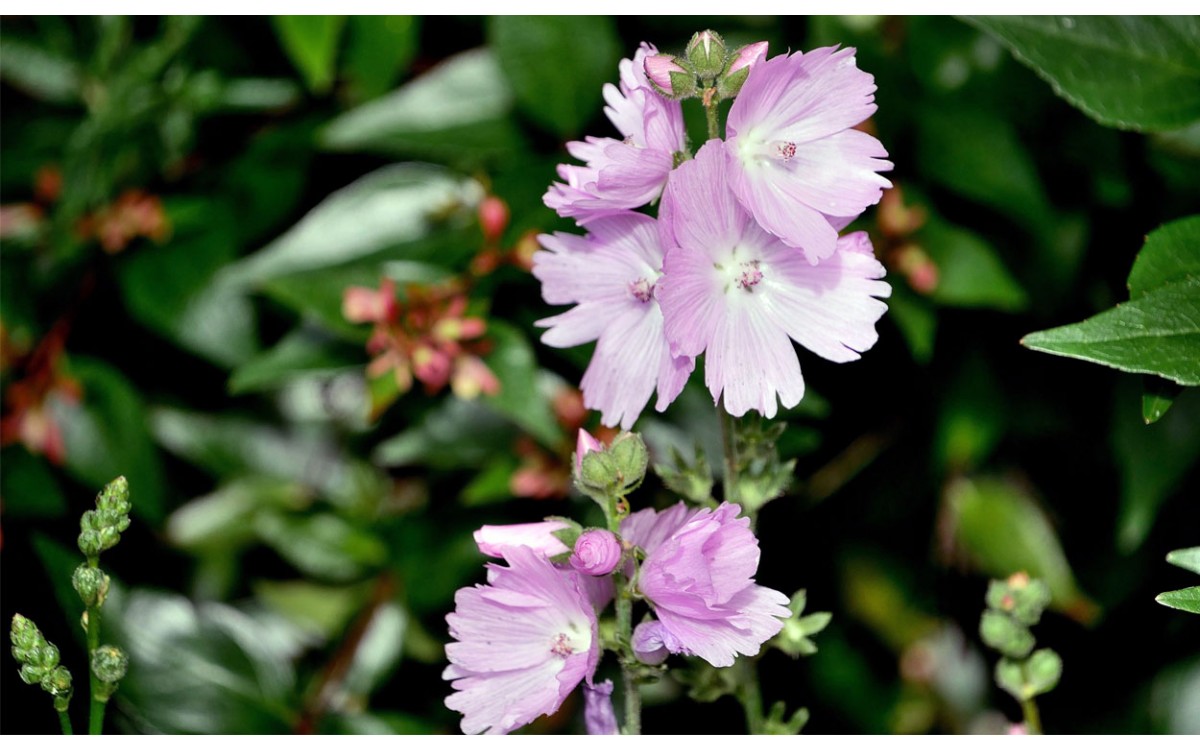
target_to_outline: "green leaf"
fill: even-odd
[[[233,215],[224,204],[202,198],[168,204],[168,214],[177,226],[174,237],[161,246],[146,245],[122,258],[117,275],[124,299],[132,316],[144,325],[186,348],[225,366],[232,366],[252,356],[258,348],[254,310],[245,295],[230,287],[211,283],[218,271],[237,256]]]
[[[314,15],[310,16],[275,16],[272,20],[282,47],[295,66],[302,74],[309,89],[315,93],[325,93],[333,82],[338,45],[346,20],[344,16],[332,16]]]
[[[952,514],[954,534],[960,547],[982,572],[994,578],[1004,578],[1021,571],[1045,582],[1050,589],[1054,608],[1086,622],[1096,615],[1096,606],[1079,589],[1056,533],[1045,515],[1024,488],[1014,483],[992,478],[969,479],[964,477],[951,481],[946,488],[945,499]]]
[[[365,151],[390,156],[414,155],[457,161],[516,150],[523,142],[523,137],[510,116],[513,100],[512,92],[490,50],[478,49],[455,55],[392,93],[338,116],[321,132],[320,143],[323,148],[338,151]]]
[[[1169,283],[1180,282],[1200,277],[1200,214],[1168,223],[1150,233],[1135,260],[1127,281],[1131,299],[1137,299],[1145,294]]]
[[[1145,424],[1150,425],[1162,418],[1172,405],[1177,397],[1183,392],[1183,387],[1156,376],[1143,376],[1142,414]]]
[[[1023,62],[1051,84],[1056,93],[1100,123],[1121,129],[1157,131],[1181,128],[1200,118],[1200,18],[1193,16],[1155,17],[1133,16],[1014,16],[998,17],[966,17],[967,21],[997,37]]]
[[[401,660],[409,618],[408,614],[398,601],[387,601],[376,609],[356,650],[345,677],[340,687],[351,701],[363,701],[395,671]]]
[[[1036,233],[1050,222],[1051,209],[1029,150],[1019,141],[1014,127],[1009,120],[975,109],[948,109],[941,103],[919,115],[918,157],[922,170],[929,178],[974,201],[993,208]]]
[[[491,16],[488,22],[488,38],[525,114],[535,121],[561,136],[577,135],[600,107],[601,98],[596,95],[605,82],[615,78],[620,45],[612,18],[597,16]]]
[[[905,286],[893,285],[892,295],[888,301],[888,318],[895,324],[902,334],[914,360],[920,364],[927,364],[932,357],[936,335],[937,317],[932,305],[926,300],[920,298]]]
[[[944,473],[960,473],[983,464],[1006,431],[1007,411],[1004,406],[1003,392],[994,374],[995,370],[980,354],[972,354],[956,371],[951,382],[942,389],[942,403],[939,410],[933,448],[937,469]]]
[[[103,362],[82,357],[73,357],[70,362],[70,373],[79,380],[84,393],[79,404],[56,404],[56,415],[63,430],[67,470],[83,483],[100,488],[117,476],[122,474],[128,477],[134,514],[155,526],[163,519],[163,476],[159,457],[149,432],[147,413],[137,390],[118,370]]]
[[[270,390],[300,376],[331,373],[361,364],[362,356],[343,356],[336,343],[318,331],[301,327],[284,336],[276,345],[238,367],[230,376],[229,391],[233,395]]]
[[[466,401],[450,397],[428,413],[420,423],[380,443],[372,454],[372,461],[384,466],[404,466],[427,465],[435,469],[449,470],[465,468],[476,468],[495,455],[510,451],[515,435],[510,422],[480,400]]]
[[[352,16],[349,21],[349,37],[345,55],[344,69],[354,88],[358,100],[372,99],[389,90],[398,78],[407,68],[417,50],[420,25],[419,16]]]
[[[1195,614],[1200,614],[1200,585],[1184,589],[1167,592],[1158,595],[1155,600],[1159,603],[1169,607],[1189,612]]]
[[[249,476],[235,480],[212,493],[192,500],[173,512],[167,520],[166,529],[167,537],[173,544],[190,551],[217,550],[228,553],[229,549],[247,544],[255,538],[251,523],[259,511],[275,509],[298,509],[311,501],[311,496],[299,485],[293,482],[264,476]]]
[[[930,296],[937,304],[958,307],[980,307],[1011,311],[1023,310],[1028,302],[1025,292],[1005,267],[994,248],[976,234],[952,225],[932,215],[916,237],[918,243],[928,254],[938,268],[938,284]]]
[[[82,81],[78,66],[75,62],[26,41],[5,35],[0,41],[0,79],[40,100],[58,104],[69,104],[79,101]]]
[[[343,633],[350,620],[363,604],[369,593],[369,583],[349,586],[333,586],[318,584],[305,580],[280,582],[263,580],[255,582],[253,588],[258,599],[302,629],[313,632],[327,641]]]
[[[220,280],[229,284],[258,284],[290,274],[326,268],[386,251],[402,254],[405,248],[440,227],[473,219],[474,208],[482,196],[482,189],[475,180],[464,178],[444,168],[422,164],[402,164],[379,169],[327,197],[287,232],[258,252],[226,269]]]
[[[1120,551],[1127,553],[1137,548],[1151,530],[1159,509],[1200,459],[1200,393],[1190,390],[1180,396],[1171,411],[1154,424],[1148,426],[1138,416],[1136,407],[1131,403],[1132,389],[1121,388],[1115,394],[1113,423],[1111,437],[1115,461],[1121,478],[1120,501],[1117,522],[1117,541]]]
[[[386,559],[387,549],[374,534],[354,527],[339,516],[323,513],[307,516],[294,516],[276,512],[265,512],[257,515],[254,522],[254,533],[302,572],[319,579],[339,582],[353,580]]]
[[[1081,359],[1127,372],[1155,374],[1184,385],[1200,385],[1200,276],[1163,285],[1134,299],[1079,323],[1029,334],[1021,343],[1032,350]]]
[[[3,470],[0,474],[0,495],[3,499],[3,512],[18,517],[36,517],[53,518],[61,516],[67,509],[66,500],[54,476],[48,468],[44,459],[31,454],[20,445],[3,450]]]
[[[537,363],[532,347],[518,328],[493,318],[488,324],[487,337],[494,349],[483,359],[500,382],[500,390],[496,395],[483,397],[485,401],[547,447],[554,447],[564,438],[548,400],[540,389]]]
[[[1194,573],[1200,574],[1200,547],[1195,547],[1176,550],[1169,553],[1166,558],[1167,562],[1171,564],[1185,569]]]
[[[461,500],[465,506],[472,507],[511,499],[513,495],[511,487],[512,476],[518,468],[518,464],[511,456],[501,455],[486,464],[463,490]]]

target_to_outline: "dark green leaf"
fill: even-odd
[[[893,287],[892,295],[888,300],[888,316],[901,332],[915,361],[922,364],[927,364],[932,356],[936,334],[937,318],[932,305],[904,287],[897,285]]]
[[[1195,573],[1200,574],[1200,547],[1194,547],[1183,549],[1175,550],[1167,554],[1167,562]]]
[[[72,61],[21,39],[5,36],[0,41],[0,79],[36,98],[49,102],[63,104],[76,102],[80,99],[81,78],[78,66]]]
[[[129,481],[134,515],[156,526],[163,518],[163,477],[159,457],[149,432],[148,416],[137,390],[118,370],[103,362],[81,357],[72,357],[69,371],[81,383],[83,394],[80,404],[59,404],[56,410],[66,446],[66,468],[82,482],[99,489],[118,475],[125,475]]]
[[[500,392],[493,396],[485,396],[484,400],[546,446],[553,447],[564,438],[548,401],[540,389],[537,362],[530,344],[520,330],[509,324],[494,319],[489,321],[487,335],[494,348],[484,360],[500,382]]]
[[[535,121],[561,136],[577,135],[599,108],[602,100],[597,94],[605,82],[616,78],[616,66],[619,53],[619,42],[613,22],[609,17],[589,16],[491,16],[488,25],[488,38],[525,114]]]
[[[379,444],[373,453],[373,461],[384,466],[407,466],[424,464],[436,469],[453,469],[477,466],[499,452],[510,450],[515,434],[509,422],[480,400],[466,401],[450,397],[431,412],[417,425]]]
[[[523,142],[522,135],[510,117],[513,94],[490,51],[480,49],[462,53],[449,59],[391,94],[370,102],[337,117],[323,130],[321,146],[334,151],[367,151],[390,156],[419,155],[461,162],[466,157],[512,151]]]
[[[993,374],[994,368],[977,354],[968,358],[945,389],[933,444],[934,456],[939,472],[958,473],[982,465],[1005,432],[1007,411],[1004,404],[1003,393]]]
[[[273,347],[241,365],[230,375],[229,386],[230,393],[234,395],[271,389],[302,375],[325,374],[349,367],[362,366],[362,355],[355,357],[346,356],[327,336],[307,328],[300,328],[288,334]]]
[[[1002,263],[995,249],[976,234],[947,223],[935,216],[930,216],[925,226],[917,235],[918,242],[938,267],[938,283],[930,297],[938,304],[959,307],[983,307],[1011,311],[1022,310],[1027,304],[1027,295]]]
[[[370,587],[369,583],[346,586],[332,586],[318,584],[305,580],[283,582],[269,581],[258,581],[253,585],[256,596],[274,610],[291,621],[298,627],[315,633],[325,640],[332,639],[343,633],[350,620],[366,601]]]
[[[485,465],[482,469],[463,490],[461,497],[463,504],[470,507],[511,499],[513,495],[511,484],[512,477],[518,466],[516,461],[508,455],[500,455]]]
[[[1148,425],[1158,421],[1167,411],[1183,391],[1183,387],[1171,382],[1155,376],[1143,376],[1142,411],[1144,422]]]
[[[1200,615],[1200,585],[1184,589],[1167,592],[1158,595],[1155,600],[1159,603],[1169,607]]]
[[[344,16],[314,16],[274,16],[273,22],[282,47],[295,66],[302,74],[309,89],[316,93],[323,93],[328,90],[333,80],[338,46],[346,20]]]
[[[258,252],[226,269],[222,281],[232,284],[253,284],[304,271],[323,269],[387,250],[400,250],[448,223],[469,218],[482,193],[478,183],[439,167],[421,164],[401,164],[377,170],[329,196],[286,233]]]
[[[398,601],[387,601],[376,609],[354,655],[345,678],[340,687],[351,701],[363,701],[395,671],[401,660],[410,616]]]
[[[3,450],[3,470],[0,474],[0,495],[3,499],[4,513],[20,517],[59,517],[66,511],[67,503],[57,481],[47,466],[44,458],[32,455],[20,445]]]
[[[261,539],[301,571],[320,580],[339,581],[353,580],[385,559],[387,551],[382,542],[370,532],[356,528],[338,516],[326,513],[307,516],[293,516],[275,512],[267,512],[256,515],[254,529]]]
[[[344,71],[354,87],[357,100],[371,99],[388,91],[407,68],[417,50],[420,22],[419,16],[351,16],[349,37],[345,55]]]
[[[1102,124],[1124,129],[1157,131],[1183,127],[1200,118],[1200,16],[1153,17],[1131,16],[991,16],[966,18],[970,22],[999,38],[1017,57],[1049,82],[1058,94]]]
[[[1200,277],[1200,214],[1178,220],[1164,225],[1149,234],[1142,249],[1135,260],[1128,279],[1128,285],[1131,299],[1137,299],[1147,293],[1167,284]]]
[[[1186,280],[1163,285],[1134,299],[1079,323],[1029,334],[1021,342],[1033,350],[1076,358],[1130,372],[1160,375],[1182,385],[1200,385],[1200,275]]]

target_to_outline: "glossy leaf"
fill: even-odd
[[[1164,285],[1200,277],[1200,214],[1170,222],[1149,233],[1142,249],[1138,254],[1129,275],[1127,284],[1131,299],[1136,299]]]
[[[316,93],[325,93],[333,82],[338,47],[346,19],[344,16],[326,15],[307,15],[303,16],[274,16],[273,23],[282,47],[302,75],[309,89]]]
[[[1050,83],[1058,94],[1102,124],[1124,129],[1158,131],[1180,128],[1200,119],[1200,19],[1194,16],[1153,17],[1143,16],[979,16],[965,19],[997,37],[1022,61]]]
[[[525,114],[535,121],[560,136],[577,135],[599,109],[602,101],[597,94],[605,83],[616,80],[619,44],[611,18],[595,16],[494,16],[489,18],[488,38]]]
[[[456,55],[388,95],[360,106],[333,119],[323,131],[320,139],[322,147],[337,151],[364,151],[391,156],[426,156],[456,161],[513,150],[523,143],[523,137],[510,118],[513,102],[512,91],[490,50],[478,49]]]
[[[1142,415],[1146,425],[1152,424],[1162,418],[1173,404],[1175,400],[1183,391],[1183,387],[1155,376],[1143,376]]]

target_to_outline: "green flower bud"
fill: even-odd
[[[110,645],[103,645],[94,650],[91,656],[91,666],[92,672],[101,682],[117,684],[125,675],[128,667],[128,658],[121,648]]]
[[[102,552],[115,546],[120,541],[120,534],[129,527],[130,521],[128,514],[131,509],[128,484],[124,477],[119,477],[107,485],[96,498],[96,510],[86,511],[81,518],[81,531],[78,542],[81,552],[90,559],[94,558]]]
[[[115,511],[119,515],[127,515],[131,509],[131,504],[129,498],[129,489],[128,482],[124,476],[119,476],[108,484],[98,495],[96,503],[98,509]]]
[[[26,684],[39,684],[45,675],[47,670],[39,664],[26,663],[20,667],[19,675]]]
[[[1031,652],[1035,644],[1034,636],[1027,627],[1005,613],[988,610],[983,614],[980,626],[980,634],[985,643],[1006,656],[1017,659],[1023,658]]]
[[[686,48],[686,57],[699,78],[706,80],[713,80],[725,69],[727,53],[725,43],[718,33],[709,30],[705,30],[694,35]]]
[[[97,568],[90,567],[86,564],[81,564],[72,575],[72,584],[86,607],[102,606],[108,592],[110,579],[105,573]]]
[[[578,481],[582,489],[587,495],[596,492],[606,494],[612,491],[616,484],[616,469],[612,457],[606,452],[594,451],[588,453],[582,457],[578,474]]]
[[[641,437],[633,433],[621,433],[613,442],[607,451],[617,472],[616,482],[624,490],[632,489],[641,483],[645,475],[649,458],[647,449]]]
[[[1026,685],[1030,698],[1050,691],[1057,685],[1061,677],[1063,667],[1061,658],[1052,650],[1044,648],[1038,650],[1032,654],[1025,664],[1025,670],[1027,681]]]
[[[11,624],[10,637],[14,658],[22,662],[28,661],[28,655],[44,641],[43,637],[34,623],[20,614],[15,614]]]
[[[1023,700],[1027,697],[1025,693],[1025,678],[1021,663],[1005,657],[997,663],[995,671],[995,679],[999,686],[1019,701]]]
[[[64,667],[60,666],[47,672],[41,680],[41,687],[47,692],[54,696],[69,696],[72,689],[72,678],[70,672]]]

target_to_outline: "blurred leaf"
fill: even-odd
[[[1143,376],[1142,413],[1144,422],[1148,425],[1158,421],[1169,409],[1176,399],[1183,391],[1183,387],[1156,376]]]
[[[384,466],[403,466],[426,465],[433,469],[448,470],[478,466],[494,455],[510,451],[515,435],[509,422],[481,401],[466,401],[449,397],[424,417],[420,423],[380,443],[373,452],[371,460]]]
[[[500,392],[493,396],[485,396],[484,400],[547,447],[554,447],[563,437],[549,402],[539,388],[538,367],[531,345],[518,328],[496,319],[488,321],[487,337],[494,347],[491,353],[483,359],[500,382]]]
[[[27,41],[6,35],[0,39],[0,79],[37,99],[57,104],[70,104],[80,101],[81,78],[78,66],[75,62]]]
[[[329,640],[342,633],[354,615],[363,605],[369,593],[369,583],[350,586],[328,586],[304,580],[282,582],[272,581],[257,581],[253,585],[256,596],[274,610],[294,623],[297,627],[314,632],[324,640]]]
[[[1194,573],[1200,574],[1200,547],[1193,547],[1184,549],[1175,550],[1167,554],[1167,562],[1173,565],[1177,566]]]
[[[3,469],[0,473],[0,496],[3,500],[3,513],[19,517],[57,518],[67,510],[67,502],[56,480],[43,459],[32,455],[23,446],[14,446],[3,451]]]
[[[233,284],[256,284],[290,274],[333,266],[385,251],[401,252],[407,246],[456,218],[470,217],[483,192],[477,182],[436,166],[421,164],[401,164],[379,169],[327,197],[293,227],[263,249],[224,270],[222,281]]]
[[[1154,601],[1169,607],[1200,615],[1200,585],[1188,588],[1159,594]]]
[[[1200,275],[1181,282],[1167,284],[1079,323],[1029,334],[1022,339],[1022,344],[1033,350],[1070,357],[1111,367],[1122,371],[1160,375],[1182,385],[1200,385]]]
[[[614,77],[621,46],[612,18],[599,16],[491,16],[488,20],[488,39],[526,115],[561,137],[577,135],[600,107],[601,99],[597,94],[605,83]]]
[[[523,137],[510,116],[513,98],[511,90],[490,50],[479,49],[457,54],[390,94],[342,114],[329,123],[321,135],[321,146],[334,151],[366,151],[389,156],[419,155],[457,161],[490,154],[514,151],[523,143]]]
[[[232,288],[211,283],[217,273],[237,255],[232,213],[220,202],[193,198],[168,205],[168,214],[176,225],[175,236],[161,246],[144,245],[121,259],[117,274],[123,297],[132,316],[144,325],[189,349],[225,366],[232,366],[252,356],[258,348],[254,311],[246,297]]]
[[[445,731],[443,727],[425,718],[396,712],[384,712],[380,713],[336,713],[327,716],[321,725],[320,730],[323,734],[373,735],[432,735]]]
[[[930,296],[937,304],[958,307],[983,307],[1009,311],[1017,311],[1025,308],[1028,302],[1026,294],[1002,263],[993,247],[972,232],[959,228],[931,215],[917,237],[917,241],[935,263],[938,270],[938,284]]]
[[[415,16],[351,16],[348,42],[345,54],[344,69],[355,88],[357,100],[373,99],[391,89],[397,78],[406,70],[417,50],[419,37],[420,19]]]
[[[222,550],[243,545],[254,539],[253,520],[260,511],[274,509],[298,509],[311,500],[304,488],[292,482],[263,476],[249,476],[234,481],[209,494],[190,501],[172,513],[166,523],[166,533],[172,543],[184,549],[198,551],[207,549]]]
[[[1006,408],[1003,393],[993,374],[994,370],[978,352],[968,356],[945,391],[939,412],[933,447],[937,469],[943,473],[960,473],[982,465],[1003,435],[1006,427]]]
[[[1144,246],[1136,257],[1127,282],[1131,299],[1137,299],[1154,290],[1167,284],[1186,281],[1200,276],[1200,214],[1167,223],[1147,235]]]
[[[294,716],[296,677],[292,663],[310,642],[306,636],[282,617],[263,611],[243,611],[214,601],[195,604],[178,595],[136,589],[126,594],[123,590],[114,591],[106,605],[104,623],[114,642],[130,655],[129,671],[114,699],[141,731],[172,734],[194,733],[243,734],[290,732]]]
[[[235,212],[234,230],[240,243],[260,242],[267,233],[278,231],[280,224],[294,212],[303,192],[312,155],[312,142],[316,121],[311,118],[274,127],[256,136],[249,145],[224,171],[220,191],[227,205]]]
[[[401,586],[405,593],[407,606],[413,615],[410,625],[410,636],[415,636],[418,641],[404,644],[413,657],[425,645],[432,646],[424,656],[434,656],[435,664],[445,657],[439,637],[429,644],[421,644],[418,630],[421,618],[443,622],[448,602],[452,601],[456,589],[484,579],[483,558],[472,537],[470,526],[460,524],[456,529],[443,521],[432,520],[427,516],[411,515],[405,518],[405,522],[394,528],[388,546],[402,576]],[[437,560],[437,565],[430,565],[430,560]]]
[[[302,90],[290,79],[263,78],[238,78],[222,82],[216,106],[221,109],[251,111],[276,110],[289,107],[297,103]]]
[[[309,328],[301,327],[287,334],[271,348],[245,362],[230,374],[229,391],[233,395],[272,389],[301,375],[324,374],[361,364],[361,357],[354,358],[347,356],[326,336]]]
[[[1120,506],[1117,521],[1117,542],[1120,550],[1127,553],[1139,547],[1151,529],[1160,507],[1200,459],[1200,394],[1190,390],[1179,397],[1171,411],[1153,425],[1145,425],[1131,399],[1132,393],[1120,388],[1116,393],[1111,438],[1117,466],[1121,477]]]
[[[1188,16],[1162,17],[1035,16],[1011,17],[966,17],[967,21],[998,37],[1019,59],[1048,81],[1058,94],[1102,124],[1130,130],[1167,130],[1182,127],[1200,118],[1200,18]]]
[[[1011,482],[993,478],[970,479],[963,477],[946,484],[945,499],[953,518],[955,539],[984,574],[994,578],[1003,578],[1022,571],[1045,582],[1051,590],[1053,607],[1083,622],[1092,621],[1098,609],[1079,589],[1054,529],[1044,514],[1025,489]]]
[[[895,285],[888,301],[889,317],[901,332],[915,361],[920,364],[927,364],[932,357],[936,333],[937,319],[935,311],[928,301],[923,300],[903,286]]]
[[[82,384],[83,396],[79,404],[55,403],[55,415],[63,431],[67,470],[80,481],[98,490],[117,475],[128,477],[134,515],[156,527],[164,517],[162,467],[149,431],[148,415],[137,390],[118,370],[101,361],[77,356],[71,358],[69,372]]]
[[[341,700],[348,700],[353,703],[365,702],[366,698],[394,672],[401,659],[409,617],[399,602],[390,601],[377,608],[359,644],[345,677],[339,687],[348,695]]]
[[[944,103],[925,110],[919,117],[918,156],[922,170],[931,179],[966,197],[993,208],[1036,233],[1049,223],[1051,210],[1029,150],[1019,140],[1011,122],[994,114],[973,109],[947,109]]]
[[[318,94],[326,92],[333,81],[338,46],[346,20],[345,16],[312,15],[308,16],[274,16],[272,20],[282,47],[295,66],[302,74],[309,89]]]
[[[303,573],[321,580],[338,581],[353,580],[385,559],[387,551],[382,542],[370,532],[357,528],[334,514],[323,513],[307,516],[293,516],[275,512],[264,512],[255,516],[254,529],[260,538]]]
[[[32,537],[33,547],[45,576],[45,582],[49,583],[55,600],[64,618],[69,622],[73,622],[83,612],[83,605],[72,584],[72,576],[77,567],[85,560],[76,547],[69,547],[41,533],[35,532]],[[76,630],[72,627],[72,633],[81,645],[85,640],[85,633],[82,629]],[[66,644],[57,644],[61,647]]]
[[[500,455],[487,462],[463,490],[461,498],[464,505],[471,507],[488,504],[512,498],[511,479],[518,466],[517,461],[509,455]]]

